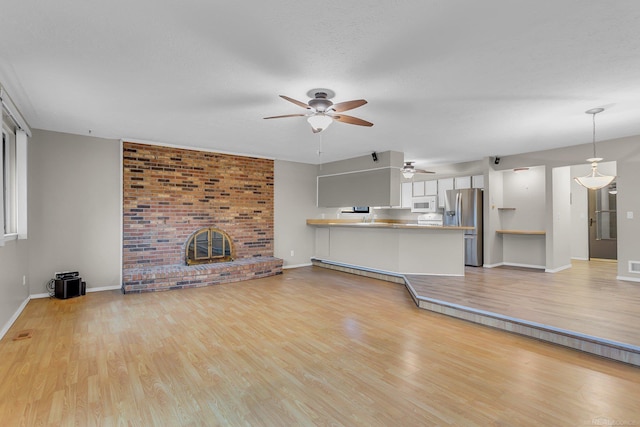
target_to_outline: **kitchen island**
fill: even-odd
[[[394,274],[416,274],[464,276],[464,231],[473,228],[469,227],[428,226],[416,224],[390,221],[358,222],[352,220],[328,219],[308,219],[307,225],[316,227],[315,238],[315,260],[361,269],[384,272]]]

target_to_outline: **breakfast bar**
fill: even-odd
[[[380,221],[370,222],[355,222],[350,220],[330,219],[308,219],[307,225],[316,227],[315,238],[315,259],[327,262],[332,262],[353,267],[397,274],[414,274],[464,276],[464,231],[472,228],[468,227],[430,226],[419,225],[415,223],[405,223]]]

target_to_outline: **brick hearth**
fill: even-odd
[[[282,273],[282,260],[273,257],[273,160],[134,143],[123,141],[123,292],[136,292],[162,290],[238,281]],[[185,244],[188,237],[197,230],[206,227],[217,227],[229,235],[235,247],[236,259],[232,262],[191,266],[185,266]]]
[[[283,259],[271,257],[257,257],[240,259],[232,262],[228,262],[187,266],[183,265],[161,266],[149,268],[128,269],[124,271],[123,280],[123,293],[131,293],[197,287],[248,280],[282,273]]]

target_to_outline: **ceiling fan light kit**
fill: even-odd
[[[596,156],[595,122],[595,115],[604,111],[604,108],[595,108],[586,111],[585,114],[592,114],[593,130],[593,157],[588,159],[587,162],[590,162],[592,167],[591,172],[589,175],[582,177],[575,177],[574,180],[579,184],[588,189],[595,190],[605,187],[611,184],[616,177],[602,174],[597,170],[597,166],[598,162],[604,159]]]
[[[310,111],[306,114],[292,114],[266,117],[263,119],[268,119],[290,117],[306,117],[314,133],[320,132],[326,129],[333,121],[337,121],[349,124],[371,127],[373,123],[354,117],[342,114],[336,114],[359,107],[368,103],[364,99],[348,101],[335,104],[330,100],[334,95],[333,91],[326,89],[313,89],[306,93],[314,98],[305,103],[283,95],[279,97]]]
[[[322,113],[318,113],[310,116],[306,119],[311,126],[314,133],[317,133],[322,131],[329,127],[333,120],[330,116]]]
[[[415,168],[412,161],[406,161],[401,169],[401,172],[404,178],[409,179],[413,178],[414,174],[418,173],[423,174],[431,174],[435,173],[435,172],[418,169]]]
[[[403,177],[407,179],[411,179],[414,175],[415,173],[415,169],[411,163],[413,162],[405,162],[405,164],[401,170]]]

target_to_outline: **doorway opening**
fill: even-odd
[[[617,195],[616,184],[615,181],[607,187],[596,190],[588,190],[588,207],[589,229],[589,258],[617,260]]]

